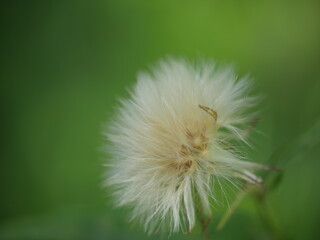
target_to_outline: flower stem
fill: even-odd
[[[201,227],[201,231],[204,236],[204,238],[205,240],[209,240],[210,239],[210,235],[208,229],[209,228],[207,228],[211,221],[211,218],[200,217]]]
[[[209,240],[210,238],[210,234],[208,230],[208,225],[209,225],[211,221],[211,217],[204,214],[201,208],[201,204],[198,198],[196,200],[196,205],[195,203],[196,209],[196,214],[199,221],[201,225],[201,233],[202,233],[205,240]]]
[[[229,210],[226,211],[219,222],[216,228],[216,231],[220,231],[225,225],[230,217],[241,202],[246,195],[247,195],[248,191],[241,191],[238,195],[236,199],[233,201],[229,209]]]
[[[256,191],[254,194],[255,199],[257,204],[257,209],[261,219],[264,224],[266,228],[272,235],[274,240],[280,240],[284,239],[284,238],[279,229],[272,214],[270,207],[267,201],[265,191]]]

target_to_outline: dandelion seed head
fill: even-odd
[[[248,96],[251,81],[246,78],[238,79],[232,68],[228,67],[217,69],[213,63],[205,62],[195,65],[183,59],[167,59],[159,62],[150,72],[143,72],[138,75],[138,81],[130,93],[130,98],[121,101],[117,116],[105,132],[109,142],[108,152],[112,155],[111,164],[108,166],[106,184],[113,187],[116,202],[120,206],[132,206],[132,219],[139,219],[143,224],[146,231],[150,233],[163,228],[176,232],[180,230],[189,231],[194,227],[196,216],[196,204],[203,215],[211,216],[210,199],[215,198],[214,187],[214,181],[226,179],[234,184],[241,180],[251,183],[255,183],[261,180],[252,173],[253,163],[245,161],[232,142],[237,141],[246,143],[246,126],[252,119],[252,115],[247,112],[254,106],[257,98]]]

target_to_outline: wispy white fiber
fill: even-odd
[[[240,180],[254,184],[260,183],[261,179],[252,173],[252,169],[260,165],[243,160],[241,151],[236,149],[235,142],[246,142],[248,124],[252,119],[252,115],[248,114],[257,101],[255,97],[248,96],[250,88],[250,81],[246,78],[238,79],[232,68],[226,67],[217,70],[212,62],[202,62],[196,65],[182,59],[167,59],[159,62],[150,72],[140,73],[136,84],[130,93],[130,99],[122,100],[116,117],[105,132],[109,142],[108,151],[112,156],[111,163],[107,165],[107,175],[106,184],[113,189],[116,203],[120,206],[132,206],[132,219],[139,219],[149,233],[165,228],[175,232],[180,230],[189,232],[195,224],[196,214],[196,209],[205,215],[210,216],[211,212],[210,200],[215,198],[214,181],[226,180],[237,186]]]

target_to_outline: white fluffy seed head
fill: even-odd
[[[196,66],[182,59],[167,59],[158,63],[150,73],[143,72],[139,74],[137,83],[130,93],[130,99],[121,101],[117,116],[109,126],[105,133],[109,140],[108,151],[113,157],[110,164],[108,164],[106,184],[113,187],[115,198],[118,205],[127,205],[133,208],[132,219],[140,219],[146,230],[150,233],[166,227],[173,231],[190,231],[195,224],[196,210],[210,217],[211,212],[210,198],[214,198],[213,185],[215,180],[219,181],[224,179],[234,184],[240,179],[250,183],[259,183],[260,179],[251,173],[251,169],[255,164],[243,160],[230,142],[238,141],[246,141],[246,127],[252,119],[252,115],[248,115],[248,110],[255,104],[256,98],[247,96],[249,85],[248,78],[238,79],[233,70],[227,67],[217,70],[211,62],[203,62]]]

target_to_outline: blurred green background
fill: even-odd
[[[102,125],[113,113],[118,97],[127,96],[126,89],[135,83],[137,71],[146,69],[158,59],[167,55],[184,56],[194,60],[200,57],[209,58],[224,63],[233,63],[241,76],[249,72],[256,80],[255,92],[263,94],[261,121],[256,127],[265,134],[254,134],[252,138],[256,148],[247,152],[256,161],[267,163],[274,150],[298,137],[317,122],[320,116],[320,1],[294,1],[271,0],[265,1],[212,1],[206,0],[116,1],[22,1],[1,1],[1,124],[2,128],[1,147],[0,239],[168,239],[167,235],[146,236],[138,226],[127,223],[127,209],[114,209],[110,196],[101,186],[103,176],[105,156],[100,150],[103,140],[101,135]],[[285,167],[282,180],[276,189],[269,194],[268,200],[274,223],[285,239],[320,239],[320,195],[319,191],[320,173],[320,144],[302,153]],[[215,239],[274,239],[261,220],[253,202],[248,196],[228,222],[223,230],[213,235]],[[201,239],[197,229],[193,235],[174,234],[170,239]],[[217,207],[211,229],[224,210]]]

